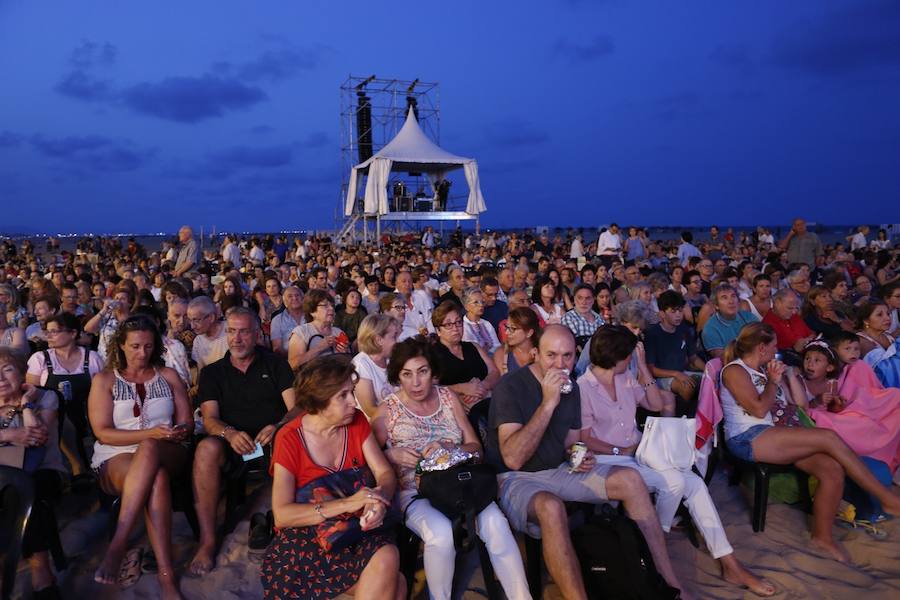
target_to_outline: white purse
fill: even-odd
[[[651,416],[646,419],[642,438],[635,453],[635,457],[638,463],[659,471],[673,469],[685,471],[691,468],[695,460],[695,418],[655,417]]]

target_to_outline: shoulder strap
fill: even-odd
[[[45,364],[49,375],[53,375],[53,369],[52,362],[47,349],[41,351],[43,355]]]
[[[89,373],[90,365],[89,366],[90,358],[90,349],[85,347],[83,351],[84,351],[83,372],[85,373]]]

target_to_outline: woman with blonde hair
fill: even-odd
[[[401,325],[392,314],[377,314],[365,317],[359,328],[357,340],[360,352],[351,360],[359,377],[354,387],[354,393],[359,407],[370,420],[374,418],[378,407],[386,396],[394,391],[394,387],[388,382],[387,375],[388,360],[395,344],[397,343]]]

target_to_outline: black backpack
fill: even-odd
[[[656,569],[644,537],[635,523],[626,517],[619,514],[610,506],[605,504],[600,507],[600,514],[595,516],[586,524],[575,530],[572,535],[573,544],[580,563],[586,590],[591,600],[676,600],[681,597],[679,590],[668,585]]]

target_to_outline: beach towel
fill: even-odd
[[[817,426],[835,431],[858,455],[871,457],[888,464],[892,473],[900,463],[900,389],[883,387],[870,366],[863,361],[857,361],[846,367],[838,381],[838,393],[847,401],[847,405],[838,413],[833,413],[822,407],[812,408],[809,412]]]
[[[718,387],[719,375],[722,368],[722,362],[720,358],[715,358],[706,363],[700,385],[697,411],[695,416],[696,422],[696,430],[695,445],[697,449],[695,464],[701,475],[705,477],[708,461],[708,457],[713,447],[717,445],[717,427],[724,417],[719,398]]]
[[[898,339],[887,349],[876,347],[865,355],[864,360],[874,370],[875,374],[880,382],[884,387],[900,387],[900,339]]]

